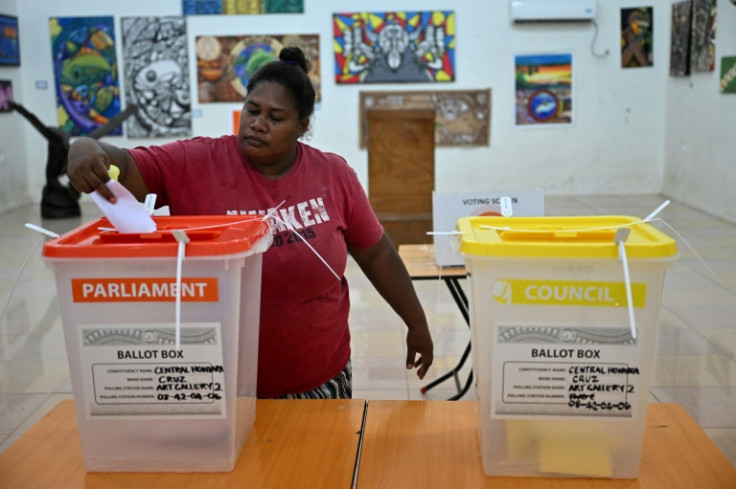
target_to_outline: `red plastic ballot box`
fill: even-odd
[[[42,256],[55,272],[79,430],[87,472],[231,471],[255,420],[255,409],[262,254],[271,245],[271,229],[261,216],[180,216],[155,218],[157,231],[144,234],[123,234],[113,230],[105,217],[91,222],[45,244]],[[174,235],[183,230],[189,242],[181,245]]]

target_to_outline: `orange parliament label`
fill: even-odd
[[[73,297],[73,302],[172,302],[176,300],[177,292],[177,286],[175,278],[167,277],[148,277],[146,278],[77,278],[71,280]],[[217,278],[199,277],[182,278],[181,285],[181,302],[215,302],[219,299]]]

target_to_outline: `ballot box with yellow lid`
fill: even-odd
[[[253,424],[255,413],[262,256],[271,244],[271,231],[263,216],[179,216],[154,218],[156,231],[143,233],[118,233],[106,217],[92,221],[44,244],[43,257],[55,273],[84,462],[87,472],[223,472],[232,470]]]
[[[465,260],[468,276],[474,373],[480,404],[479,434],[484,473],[501,476],[637,478],[639,471],[649,389],[655,354],[665,268],[677,258],[676,242],[651,225],[631,216],[575,217],[469,217],[458,220],[459,250]]]

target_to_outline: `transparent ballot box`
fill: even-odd
[[[42,255],[55,274],[81,442],[87,472],[231,471],[254,422],[255,412],[262,254],[272,242],[269,226],[260,216],[180,216],[154,218],[158,230],[141,234],[117,233],[106,218],[95,220],[46,243]],[[188,242],[176,238],[182,230]]]
[[[479,434],[484,473],[498,476],[637,478],[639,471],[650,383],[655,355],[664,273],[677,256],[676,242],[659,230],[633,216],[599,216],[595,217],[473,217],[459,219],[459,249],[465,259],[468,275],[474,372],[480,405]]]

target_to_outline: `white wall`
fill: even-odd
[[[663,192],[671,197],[736,223],[736,109],[736,94],[720,94],[719,89],[722,56],[736,56],[736,6],[728,1],[718,1],[715,72],[694,73],[688,77],[677,78],[667,77],[667,106],[665,156],[667,163],[663,184]]]
[[[666,130],[674,130],[667,115],[676,96],[668,98],[667,89],[674,83],[667,74],[669,62],[670,0],[639,2],[616,0],[598,0],[596,53],[611,50],[608,56],[597,58],[590,47],[595,35],[593,23],[513,26],[509,21],[507,0],[375,0],[369,3],[357,0],[305,0],[305,14],[189,17],[190,60],[193,109],[202,115],[193,121],[194,134],[216,136],[231,131],[231,112],[238,104],[199,104],[196,95],[194,37],[198,35],[320,33],[323,102],[314,119],[312,145],[344,155],[367,186],[367,152],[359,149],[358,112],[360,90],[415,90],[492,89],[491,147],[436,149],[436,187],[441,192],[522,190],[540,187],[548,194],[656,193],[662,191],[665,155]],[[384,85],[335,85],[332,46],[332,12],[395,10],[454,10],[456,15],[456,81],[452,83]],[[48,26],[49,16],[114,15],[118,27],[116,37],[121,47],[120,16],[180,15],[180,0],[93,2],[86,0],[17,0],[17,9],[21,24],[22,87],[17,98],[49,124],[55,123],[55,101]],[[574,121],[572,125],[529,129],[515,127],[513,57],[520,53],[572,52],[574,67]],[[619,42],[620,8],[646,5],[654,6],[654,67],[621,70]],[[31,127],[25,127],[25,158],[28,163],[28,191],[34,200],[40,200],[46,151],[41,137]],[[715,127],[726,126],[726,113],[684,131],[694,138],[707,138]],[[106,141],[123,146],[166,142],[107,136]],[[7,136],[0,133],[0,148],[18,144],[21,139]],[[688,167],[691,153],[679,157],[677,166]],[[39,90],[34,87],[37,80],[46,81],[49,89]],[[720,10],[734,8],[727,1],[721,1]]]
[[[19,122],[20,116],[13,113],[0,113],[0,212],[30,201],[27,182],[25,131],[23,126]],[[22,100],[24,89],[21,74],[22,67],[12,67],[0,66],[0,79],[11,81],[15,100]],[[15,0],[0,0],[0,13],[8,15],[18,16]],[[21,57],[21,63],[25,64],[27,60]],[[21,36],[23,31],[19,30]],[[40,200],[40,189],[38,193]]]

